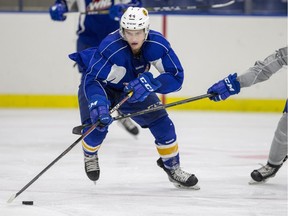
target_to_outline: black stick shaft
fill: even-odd
[[[133,117],[140,115],[146,114],[147,113],[154,112],[159,110],[164,109],[175,106],[187,103],[198,100],[213,96],[213,94],[206,94],[202,95],[189,98],[182,100],[167,104],[163,105],[156,106],[151,108],[148,108],[144,110],[129,114],[124,114],[114,117],[113,120],[118,120],[126,118]]]
[[[8,201],[8,203],[10,203],[17,197],[22,193],[31,185],[41,176],[51,167],[65,155],[75,146],[83,139],[87,136],[98,126],[100,122],[99,121],[94,124],[82,135],[74,142],[64,151],[55,159],[47,166],[37,175],[20,190],[15,194],[12,195]],[[128,100],[132,93],[130,94],[129,94],[124,98],[114,107],[110,110],[110,114],[111,114],[119,108],[124,102]]]
[[[20,190],[8,200],[8,203],[10,203],[23,192],[31,185],[41,176],[51,167],[65,155],[75,146],[83,139],[91,133],[99,124],[99,122],[97,122],[97,123],[93,125],[82,135],[74,142],[64,151],[55,159],[47,166],[37,175],[29,182]]]
[[[156,111],[183,104],[198,100],[213,96],[215,94],[205,94],[198,96],[189,98],[171,103],[163,105],[156,106],[151,108],[148,108],[144,110],[133,113],[126,114],[122,114],[113,118],[113,120],[120,120],[126,118],[133,117]],[[86,127],[90,127],[92,125],[86,124],[82,125],[80,125],[73,128],[72,133],[77,135],[81,135],[81,131]]]

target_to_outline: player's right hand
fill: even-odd
[[[227,77],[222,80],[221,80],[213,85],[208,89],[207,93],[214,94],[213,96],[208,99],[218,102],[217,101],[225,100],[232,95],[238,94],[240,91],[240,84],[237,80],[237,73],[232,74],[234,75],[231,74]]]
[[[127,100],[130,103],[142,102],[143,101],[147,98],[150,93],[155,91],[159,88],[160,88],[162,84],[157,79],[153,78],[153,77],[152,73],[148,72],[145,72],[141,74],[140,73],[139,77],[131,81],[127,84],[125,86],[123,90],[127,93],[133,92],[132,96]]]
[[[64,14],[68,12],[68,8],[66,2],[67,1],[61,0],[56,0],[55,4],[50,7],[49,11],[51,19],[55,21],[62,21],[66,20],[66,16]]]
[[[100,131],[105,131],[112,122],[113,120],[109,112],[109,109],[110,103],[105,97],[100,95],[97,95],[93,97],[89,104],[90,116],[92,123],[94,124],[99,121],[99,126],[95,128],[98,129]]]

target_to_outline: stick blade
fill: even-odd
[[[84,128],[81,127],[82,125],[78,126],[77,126],[72,129],[72,133],[76,135],[81,135],[82,133],[82,129]]]
[[[13,194],[9,199],[7,202],[8,203],[12,203],[12,201],[16,198],[16,194]]]

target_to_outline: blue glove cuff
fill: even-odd
[[[235,73],[232,75],[230,74],[229,76],[224,79],[224,81],[226,85],[227,90],[229,91],[231,95],[238,94],[240,91],[240,84],[237,80],[237,73]]]
[[[90,111],[96,108],[96,107],[103,106],[107,107],[109,110],[109,106],[111,105],[110,101],[107,100],[107,98],[101,95],[94,95],[89,101],[89,102],[88,106]]]

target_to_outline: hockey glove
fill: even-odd
[[[93,100],[89,103],[90,117],[93,124],[94,124],[99,121],[99,126],[95,128],[102,132],[106,130],[107,130],[108,126],[112,123],[113,120],[109,112],[109,109],[110,103],[104,96],[98,95],[93,98]]]
[[[55,4],[54,5],[50,7],[49,12],[52,20],[57,21],[62,21],[66,20],[66,16],[64,14],[68,12],[68,8],[65,0],[56,0]]]
[[[210,87],[207,92],[208,93],[212,94],[216,94],[216,95],[209,98],[211,100],[215,101],[219,101],[227,99],[228,97],[232,95],[237,94],[240,92],[240,84],[237,80],[237,73],[232,74],[234,75],[230,75],[222,80],[221,80]]]
[[[132,96],[128,99],[128,102],[131,103],[141,102],[145,100],[150,93],[155,91],[156,90],[161,87],[161,83],[158,80],[154,79],[152,73],[148,72],[144,72],[137,78],[128,83],[124,88],[124,92],[128,93],[132,91],[133,92]]]
[[[125,11],[126,11],[128,7],[132,6],[133,7],[140,7],[142,6],[142,2],[139,0],[133,0],[131,1],[127,4],[117,4],[112,6],[109,10],[109,14],[110,18],[116,21],[118,21],[122,18],[121,17]]]
[[[115,5],[110,8],[109,13],[110,18],[116,21],[119,21],[121,17],[125,11],[125,10],[129,7],[124,4],[117,4],[119,5]]]

